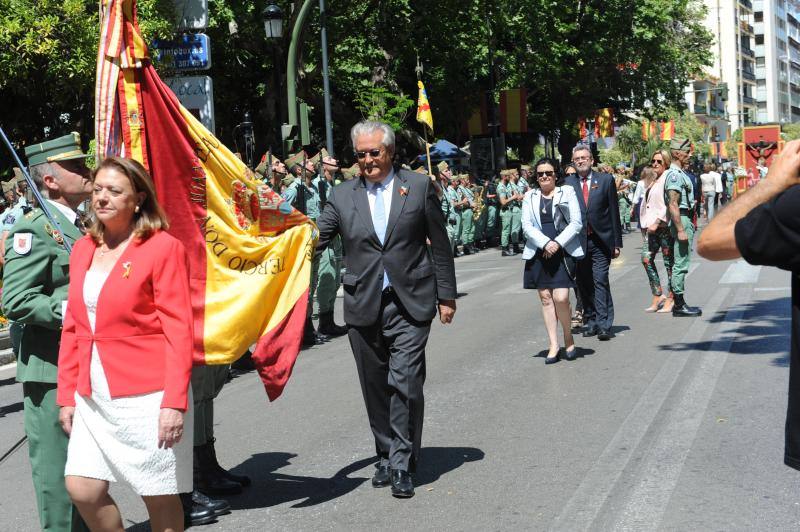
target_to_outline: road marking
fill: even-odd
[[[791,286],[786,286],[782,287],[758,287],[754,288],[754,291],[758,292],[779,291],[783,292],[787,292],[791,290]]]
[[[693,444],[722,370],[727,360],[729,351],[736,335],[734,326],[734,334],[724,335],[723,339],[715,340],[707,351],[699,354],[699,366],[681,395],[678,406],[669,411],[666,423],[654,445],[648,450],[643,467],[638,472],[639,480],[630,494],[627,504],[613,530],[657,530]],[[723,323],[735,324],[744,315],[743,305],[751,299],[747,290],[738,290],[731,309],[727,312]],[[698,336],[693,342],[701,340],[702,336]]]
[[[761,271],[761,266],[750,265],[745,260],[740,260],[730,265],[718,284],[752,284],[757,282]]]
[[[642,394],[632,410],[564,507],[551,526],[551,530],[558,531],[590,530],[600,511],[661,408],[687,362],[690,354],[673,352],[668,357],[657,374]],[[704,309],[707,319],[695,319],[681,341],[685,343],[696,342],[702,339],[709,325],[709,319],[714,316],[730,292],[730,287],[716,291]]]

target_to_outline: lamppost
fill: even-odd
[[[273,3],[266,6],[262,13],[262,18],[265,34],[268,41],[273,43],[273,85],[275,93],[275,117],[276,133],[275,142],[278,146],[278,152],[283,155],[281,128],[283,121],[281,116],[280,93],[279,48],[279,44],[283,36],[283,13],[279,6]],[[271,147],[270,152],[274,152]]]

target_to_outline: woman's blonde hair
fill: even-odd
[[[670,167],[672,159],[671,153],[665,149],[659,149],[654,152],[650,159],[657,154],[661,155],[664,161],[663,167],[665,170]]]
[[[93,184],[100,170],[109,169],[116,170],[127,177],[136,195],[143,192],[145,197],[134,216],[133,220],[134,228],[133,233],[138,239],[145,240],[157,231],[169,229],[168,218],[157,200],[154,184],[146,169],[137,161],[130,159],[112,156],[105,159],[92,171],[91,179]],[[90,224],[87,231],[96,243],[100,243],[103,237],[105,227],[92,212]]]
[[[640,172],[639,178],[645,182],[645,184],[649,186],[651,184],[658,178],[657,172],[651,167],[644,167]]]

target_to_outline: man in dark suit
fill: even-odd
[[[395,144],[394,132],[389,125],[365,120],[352,127],[351,138],[363,177],[331,188],[324,211],[317,221],[320,232],[318,252],[325,249],[337,234],[342,237],[346,270],[342,280],[344,288],[344,316],[379,460],[372,484],[376,487],[392,486],[392,494],[397,497],[412,497],[414,492],[411,476],[419,456],[423,418],[423,385],[425,378],[425,349],[432,320],[438,311],[442,323],[451,323],[455,312],[456,284],[453,258],[439,199],[430,177],[392,167]]]
[[[577,173],[566,178],[566,183],[574,188],[579,200],[583,223],[583,229],[580,235],[582,248],[586,250],[586,256],[577,263],[577,282],[584,308],[584,316],[586,327],[583,333],[584,337],[597,335],[599,340],[610,340],[614,314],[613,302],[610,290],[609,275],[609,267],[612,259],[618,257],[623,244],[616,187],[613,177],[609,174],[592,171],[593,159],[590,147],[586,144],[579,144],[572,150],[572,161],[576,167]]]

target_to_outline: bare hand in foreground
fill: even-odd
[[[800,183],[800,140],[794,140],[787,143],[780,154],[773,161],[766,178],[773,182],[783,190]]]
[[[456,304],[455,300],[440,300],[438,306],[440,318],[441,323],[448,324],[452,322],[454,315],[456,311]]]
[[[159,420],[158,443],[160,448],[168,449],[174,446],[181,440],[183,433],[183,413],[178,410],[170,408],[162,408],[160,411]]]
[[[71,433],[73,420],[75,411],[75,407],[69,406],[64,406],[60,408],[59,417],[59,423],[68,437]]]

